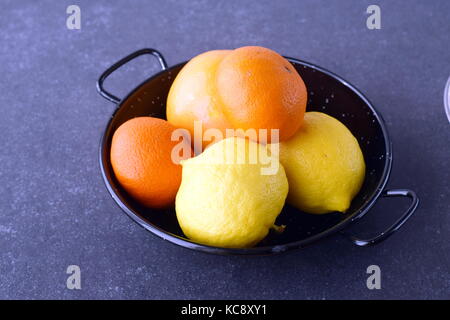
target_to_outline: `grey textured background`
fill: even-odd
[[[395,298],[450,298],[450,212],[449,161],[450,129],[442,101],[444,86],[450,74],[450,1],[377,1],[382,10],[382,30],[369,31],[366,27],[366,8],[372,1],[15,1],[1,0],[0,8],[0,298],[100,298],[248,298],[278,299]],[[95,82],[104,69],[123,56],[141,47],[153,47],[161,51],[171,66],[209,49],[237,47],[250,44],[267,46],[283,54],[313,62],[343,76],[362,90],[384,116],[394,144],[394,164],[389,186],[412,188],[420,195],[421,204],[415,216],[394,236],[376,247],[358,248],[339,236],[331,237],[312,247],[279,256],[250,258],[212,256],[183,249],[158,239],[131,222],[113,202],[102,182],[97,161],[99,139],[114,106],[96,94]],[[139,59],[112,77],[106,86],[120,97],[157,70],[157,63],[149,57]],[[362,234],[379,231],[403,211],[408,202],[392,199],[381,201],[355,231]],[[66,6],[76,3],[82,8],[82,29],[74,32],[66,28]],[[81,265],[82,291],[66,290],[66,267],[71,264]],[[382,272],[382,290],[366,289],[366,268],[372,264],[380,265]]]

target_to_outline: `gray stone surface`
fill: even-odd
[[[72,1],[2,1],[0,5],[0,282],[0,298],[52,299],[111,298],[127,299],[194,298],[296,299],[377,298],[450,298],[450,210],[449,161],[450,129],[443,105],[443,90],[450,73],[450,3],[446,1],[378,1],[382,10],[382,29],[371,31],[366,28],[366,9],[371,1],[105,1],[76,1],[82,12],[82,29],[74,32],[66,28],[66,8]],[[339,236],[332,237],[314,246],[283,255],[252,258],[211,256],[183,249],[156,238],[129,220],[113,202],[102,182],[97,161],[99,139],[114,106],[96,94],[95,83],[100,73],[119,58],[141,47],[154,47],[161,51],[171,65],[210,49],[238,47],[250,44],[267,46],[281,53],[316,63],[348,79],[365,93],[384,116],[394,144],[394,164],[389,186],[415,189],[422,200],[416,215],[393,237],[375,247],[357,248]],[[158,69],[154,60],[143,57],[112,77],[107,86],[120,97]],[[407,203],[400,200],[382,200],[358,228],[358,232],[380,230],[402,211]],[[66,267],[71,264],[80,265],[82,273],[82,291],[66,290]],[[366,267],[378,264],[382,271],[382,290],[366,289]]]

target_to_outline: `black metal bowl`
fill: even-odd
[[[103,73],[97,83],[97,89],[102,96],[115,103],[117,107],[107,125],[102,138],[99,153],[100,168],[106,186],[113,199],[128,216],[149,231],[163,239],[184,247],[205,252],[219,254],[254,255],[280,253],[291,249],[303,247],[327,236],[342,230],[352,222],[364,216],[374,204],[380,196],[390,197],[405,196],[411,198],[411,204],[402,216],[386,230],[372,239],[362,239],[346,234],[357,246],[373,245],[385,239],[400,228],[410,217],[418,206],[419,199],[413,191],[405,189],[385,190],[392,166],[392,146],[383,119],[364,95],[342,78],[322,68],[300,60],[286,57],[301,75],[308,89],[309,97],[307,111],[320,111],[335,117],[347,126],[359,142],[366,162],[366,177],[360,192],[353,200],[347,213],[332,213],[324,215],[313,215],[304,213],[288,205],[284,207],[276,222],[288,226],[282,234],[270,234],[254,248],[234,249],[215,247],[199,244],[186,238],[179,227],[174,209],[156,210],[144,207],[135,201],[121,188],[114,175],[110,162],[110,150],[113,133],[124,122],[134,117],[147,116],[165,118],[165,104],[169,89],[175,77],[186,62],[168,68],[163,56],[155,49],[143,49],[133,53],[114,64]],[[124,98],[120,99],[106,91],[103,86],[104,80],[114,71],[129,61],[143,54],[149,54],[157,58],[163,71],[147,79]]]

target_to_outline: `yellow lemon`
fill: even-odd
[[[263,239],[274,226],[275,220],[281,211],[288,193],[288,184],[285,172],[277,157],[269,155],[265,146],[240,137],[231,137],[209,146],[201,155],[182,162],[182,182],[176,197],[176,215],[184,234],[189,238],[200,243],[219,247],[240,248],[253,246]],[[266,170],[270,167],[276,170]]]
[[[291,204],[304,212],[318,214],[336,211],[344,212],[348,209],[353,198],[360,191],[365,175],[365,165],[363,155],[357,141],[350,131],[340,122],[335,118],[319,112],[306,112],[304,119],[304,124],[292,139],[280,143],[280,160],[286,171],[290,187],[287,201]]]

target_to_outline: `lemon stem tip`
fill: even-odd
[[[284,232],[284,231],[286,227],[286,225],[282,225],[278,226],[274,224],[273,226],[272,224],[271,230],[272,228],[275,232],[280,233]]]

